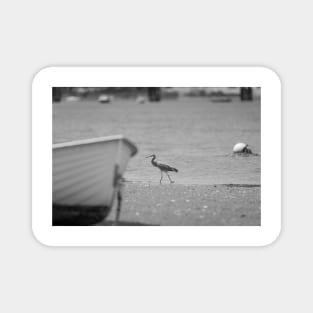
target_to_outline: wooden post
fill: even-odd
[[[62,92],[60,87],[52,87],[52,98],[53,102],[60,102],[62,96]]]
[[[253,99],[253,92],[252,87],[241,87],[240,90],[240,95],[241,101],[252,101]]]
[[[161,99],[161,88],[159,87],[148,87],[148,95],[149,101],[160,101]]]

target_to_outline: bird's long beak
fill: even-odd
[[[144,157],[147,158],[154,156],[152,155],[150,155],[148,156]]]

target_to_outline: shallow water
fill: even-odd
[[[170,174],[176,183],[185,184],[260,184],[261,166],[261,156],[240,157],[232,155],[232,148],[236,142],[249,143],[255,153],[261,154],[260,119],[260,99],[249,102],[242,102],[238,99],[234,98],[232,102],[218,103],[211,102],[209,98],[180,98],[176,100],[166,100],[159,102],[137,104],[134,99],[126,100],[115,99],[112,103],[100,104],[93,100],[87,100],[76,102],[62,102],[53,104],[53,143],[71,140],[119,134],[123,134],[137,145],[139,152],[130,162],[125,177],[128,181],[158,183],[160,178],[159,170],[151,166],[150,160],[144,157],[150,154],[156,154],[158,160],[177,168],[180,172]],[[164,183],[168,182],[166,177],[164,174]]]

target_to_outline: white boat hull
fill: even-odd
[[[95,139],[78,141],[61,144],[53,145],[53,217],[54,221],[60,219],[64,216],[78,215],[83,213],[102,214],[103,218],[107,215],[113,204],[116,188],[117,178],[122,176],[126,169],[129,159],[136,154],[137,150],[136,146],[122,136],[114,136],[110,137],[104,137]]]

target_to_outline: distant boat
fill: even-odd
[[[146,98],[143,96],[139,96],[136,98],[136,102],[140,104],[142,104],[146,102]]]
[[[65,101],[70,102],[76,102],[81,100],[82,99],[78,96],[67,96],[66,98],[65,96]]]
[[[112,101],[112,97],[108,95],[103,94],[98,97],[98,102],[103,103],[108,103]]]
[[[105,219],[109,213],[118,194],[122,176],[126,169],[129,159],[137,153],[137,148],[132,142],[120,135],[114,136],[75,141],[53,145],[53,225],[90,225]]]
[[[213,102],[230,102],[233,100],[229,97],[225,96],[215,96],[217,97],[212,97],[211,100]]]

